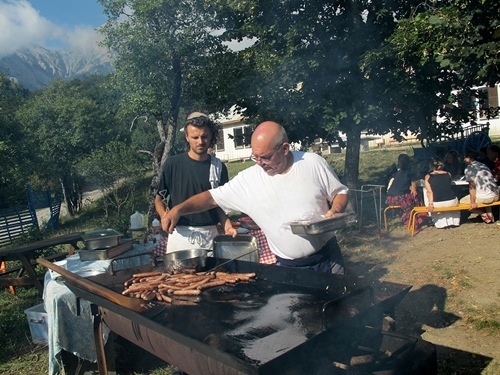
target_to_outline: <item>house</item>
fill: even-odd
[[[252,152],[250,144],[253,127],[245,123],[245,118],[239,114],[235,114],[230,117],[219,120],[220,127],[218,141],[215,147],[215,153],[218,158],[225,162],[240,160],[240,161],[245,160],[250,158]]]

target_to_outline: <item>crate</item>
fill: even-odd
[[[48,321],[47,314],[45,311],[43,302],[40,304],[29,308],[24,311],[27,316],[28,321],[33,343],[37,344],[44,345],[48,343]]]

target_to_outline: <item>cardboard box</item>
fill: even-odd
[[[28,321],[33,343],[37,344],[44,345],[48,343],[48,323],[47,314],[44,309],[44,305],[43,303],[27,309],[24,311],[27,316]]]

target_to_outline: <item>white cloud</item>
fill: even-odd
[[[58,27],[42,17],[39,14],[31,5],[24,0],[9,0],[0,2],[0,56],[4,56],[12,53],[21,48],[24,48],[34,43],[41,44],[52,35],[58,35],[60,31]]]
[[[97,43],[103,39],[102,35],[98,33],[94,28],[88,27],[83,27],[79,26],[81,27],[76,27],[69,31],[67,33],[64,38],[60,38],[66,46],[71,49],[83,51],[93,50],[98,48]]]
[[[19,49],[26,48],[34,44],[40,45],[46,48],[70,48],[74,47],[85,50],[96,46],[95,42],[98,38],[98,33],[92,28],[80,27],[76,27],[72,29],[65,29],[54,24],[42,16],[25,0],[0,0],[0,57],[6,56],[13,53]]]

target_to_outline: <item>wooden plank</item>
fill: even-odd
[[[16,272],[21,272],[21,274],[24,270],[24,265],[20,265],[18,266],[6,268],[0,268],[0,276],[2,276],[10,274]],[[42,258],[51,261],[56,261],[61,260],[67,257],[69,253],[67,252],[63,252],[61,253],[55,254]],[[35,267],[37,263],[35,258],[34,260],[30,261],[31,265]],[[1,262],[4,263],[6,262]]]
[[[77,243],[82,240],[82,236],[83,232],[77,232],[56,237],[49,238],[39,241],[32,243],[14,247],[4,249],[0,249],[0,258],[9,259],[16,259],[17,254],[22,253],[33,250],[37,250],[55,246],[63,244],[69,244],[74,247],[78,249]]]

